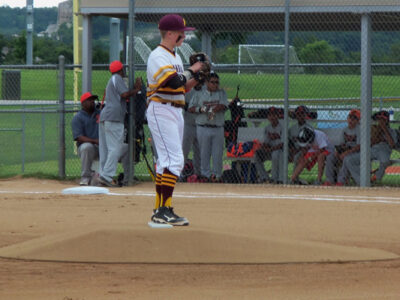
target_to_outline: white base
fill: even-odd
[[[167,224],[163,224],[155,223],[151,221],[148,222],[149,227],[154,228],[172,228],[173,226],[174,225]]]
[[[109,189],[103,187],[87,186],[81,186],[77,187],[67,188],[63,190],[62,189],[62,194],[107,194],[109,193]]]

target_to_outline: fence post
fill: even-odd
[[[289,65],[289,42],[290,20],[290,0],[286,0],[285,5],[285,51],[284,82],[284,115],[283,138],[284,142],[283,149],[283,183],[287,185],[288,179],[288,166],[289,144],[288,130],[289,124],[289,113],[288,115],[289,107],[289,75],[290,77],[289,70],[290,72]]]
[[[136,121],[134,109],[134,97],[136,96],[131,96],[129,100],[128,125],[128,152],[129,158],[128,181],[128,185],[132,185],[134,182],[134,170],[135,172],[133,161],[136,156],[136,128],[135,123]],[[129,0],[129,16],[128,20],[129,30],[128,60],[129,76],[129,88],[131,91],[134,87],[135,76],[134,53],[134,33],[135,4],[135,0]]]
[[[23,112],[22,115],[22,137],[21,135],[22,142],[21,140],[22,148],[22,172],[23,174],[25,170],[26,154],[26,137],[25,133],[26,127],[26,116],[25,112]],[[23,104],[23,111],[26,111],[25,110],[25,104]]]
[[[371,167],[371,145],[370,141],[371,131],[371,121],[372,99],[372,79],[371,56],[371,35],[372,31],[371,26],[371,16],[368,14],[363,14],[361,18],[361,104],[361,118],[360,123],[363,134],[361,134],[360,147],[360,187],[370,187]]]
[[[65,178],[65,57],[61,55],[59,57],[59,68],[58,72],[59,88],[59,110],[58,108],[59,114],[59,152],[58,165],[59,169],[58,176],[61,178]]]

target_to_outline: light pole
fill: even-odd
[[[26,31],[26,64],[28,65],[32,65],[33,63],[33,0],[27,0],[26,3],[27,14],[26,21],[26,26],[27,24]]]

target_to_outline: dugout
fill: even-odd
[[[135,0],[135,21],[147,22],[156,24],[163,15],[170,13],[177,13],[183,16],[189,25],[196,27],[201,34],[201,50],[211,55],[211,37],[214,32],[253,31],[256,27],[257,31],[281,31],[288,35],[288,32],[299,31],[357,31],[361,33],[360,43],[361,47],[361,110],[362,114],[361,125],[366,131],[362,138],[361,145],[361,153],[362,161],[369,161],[370,154],[368,149],[370,134],[368,129],[370,124],[372,95],[371,42],[372,31],[400,31],[400,9],[399,0],[328,0],[324,1],[312,0],[249,0],[244,2],[236,0],[188,0],[184,1],[178,0],[161,1],[151,0]],[[91,35],[92,29],[91,18],[98,15],[127,19],[129,15],[129,0],[116,0],[111,2],[106,0],[80,0],[80,13],[83,17],[82,44],[82,59],[83,63],[82,78],[82,92],[91,91],[91,71],[92,67],[91,56]],[[363,163],[361,172],[365,177],[361,179],[363,186],[369,186],[369,180],[370,166],[365,167]],[[287,16],[291,18],[286,27]]]

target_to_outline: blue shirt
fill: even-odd
[[[99,121],[100,111],[96,109],[90,116],[85,110],[80,110],[73,118],[71,122],[72,132],[74,141],[81,136],[85,136],[92,139],[98,139],[99,135],[98,131],[99,127],[98,125]],[[77,142],[77,146],[79,147],[80,143]]]

